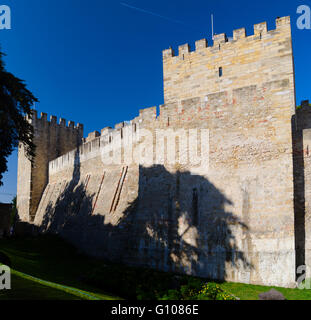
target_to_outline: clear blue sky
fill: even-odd
[[[0,30],[0,46],[7,55],[5,59],[7,70],[26,81],[28,87],[41,101],[36,107],[39,112],[43,112],[70,120],[83,123],[85,127],[85,134],[137,116],[140,108],[163,104],[162,69],[162,50],[172,46],[175,50],[179,44],[189,43],[193,47],[196,40],[207,38],[211,44],[211,29],[210,16],[212,12],[215,17],[215,33],[226,32],[230,37],[234,29],[245,27],[248,34],[253,34],[253,24],[268,21],[268,29],[275,29],[275,17],[290,15],[292,19],[296,77],[297,101],[311,98],[310,86],[311,68],[310,56],[311,48],[311,30],[298,30],[296,26],[297,15],[296,10],[299,5],[304,4],[311,6],[311,0],[263,0],[254,2],[247,0],[190,1],[174,0],[121,0],[86,0],[2,0],[0,4],[10,5],[12,12],[12,30]],[[5,175],[4,186],[0,188],[0,202],[10,202],[12,197],[3,193],[16,194],[17,158],[16,153],[9,158],[9,172]]]

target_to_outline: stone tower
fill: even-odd
[[[18,153],[18,170],[17,193],[17,203],[18,213],[21,220],[31,222],[34,220],[37,209],[43,192],[48,182],[48,173],[49,162],[64,154],[80,145],[83,137],[83,125],[79,124],[75,126],[74,122],[70,121],[67,127],[65,119],[60,119],[58,124],[56,116],[51,116],[50,121],[47,120],[47,114],[41,112],[41,118],[38,118],[36,111],[33,111],[33,115],[30,121],[34,128],[34,142],[36,146],[36,156],[32,165],[30,161],[26,156],[23,144],[20,143]]]

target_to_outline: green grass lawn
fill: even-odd
[[[222,283],[221,286],[222,288],[238,297],[242,300],[258,300],[258,296],[260,293],[268,291],[273,288],[277,290],[282,293],[287,300],[311,300],[311,290],[290,289],[286,288],[274,287],[270,287],[255,285],[244,284],[238,283]]]
[[[47,286],[34,282],[35,281],[25,279],[14,274],[12,274],[11,280],[11,284],[12,290],[0,290],[0,300],[80,300],[79,297],[60,290],[51,288]]]
[[[136,279],[132,279],[136,269],[123,266],[115,266],[104,261],[95,259],[78,254],[75,248],[57,237],[45,236],[41,236],[38,238],[14,239],[0,240],[0,251],[8,255],[12,262],[12,290],[8,290],[0,291],[0,299],[10,299],[21,300],[32,299],[73,300],[77,299],[106,300],[115,300],[125,298],[120,287],[128,284],[126,280],[113,287],[105,288],[105,283],[100,285],[100,280],[95,272],[95,282],[86,282],[84,277],[90,274],[94,274],[93,270],[101,270],[105,269],[104,278],[118,278],[118,274],[114,271],[118,269],[119,274],[127,274],[128,280],[135,284]],[[220,287],[226,291],[234,295],[242,300],[257,300],[260,293],[270,290],[272,287],[259,286],[236,283],[220,283]],[[311,290],[303,290],[273,287],[282,293],[289,300],[311,300]],[[160,273],[153,279],[161,279],[165,282],[165,275]],[[150,279],[148,269],[145,273],[146,279]],[[145,280],[137,279],[137,285]],[[154,275],[157,271],[150,271],[150,275]],[[140,275],[140,270],[136,270],[136,274]]]
[[[9,256],[12,262],[12,269],[43,280],[81,290],[92,295],[101,300],[118,300],[120,297],[105,292],[95,287],[87,285],[80,280],[87,273],[89,269],[97,265],[95,259],[85,257],[77,254],[75,248],[56,237],[48,237],[15,239],[0,240],[0,250]],[[20,278],[20,283],[34,283],[35,287],[44,287],[52,291],[63,291],[68,297],[72,295],[66,292],[66,288],[59,289],[56,284],[53,289],[52,284],[47,285],[36,282],[31,279],[25,279],[25,276],[18,275],[13,273],[14,279]],[[14,283],[12,281],[12,296],[15,292]],[[86,296],[80,296],[80,299],[86,299]],[[55,299],[52,295],[51,299]],[[78,292],[76,297],[79,296]]]

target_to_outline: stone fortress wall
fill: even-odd
[[[57,117],[51,116],[48,122],[46,113],[41,113],[40,119],[34,109],[32,119],[29,119],[34,128],[34,142],[36,146],[36,156],[33,165],[25,156],[25,152],[23,144],[19,144],[18,157],[18,170],[17,193],[18,194],[17,205],[21,219],[25,221],[33,221],[43,192],[48,182],[49,174],[48,168],[49,162],[73,149],[79,145],[83,136],[83,127],[80,123],[75,126],[74,122],[69,121],[67,127],[65,119],[60,118],[57,124]]]
[[[299,266],[306,265],[306,275],[309,279],[311,275],[311,235],[308,231],[311,227],[311,179],[311,157],[310,153],[311,143],[311,105],[307,99],[300,104],[300,106],[292,120],[293,146],[294,181],[295,229],[296,265]]]
[[[215,36],[213,46],[208,47],[206,40],[196,41],[196,51],[190,51],[189,45],[180,46],[178,56],[170,49],[163,51],[164,85],[164,105],[159,108],[159,115],[156,107],[141,110],[138,117],[129,122],[103,129],[101,133],[93,132],[84,140],[80,128],[70,129],[71,136],[66,135],[66,145],[58,150],[58,156],[48,151],[49,156],[43,159],[39,167],[26,167],[22,148],[19,157],[19,183],[26,181],[31,173],[34,182],[19,189],[20,202],[19,209],[21,220],[32,222],[44,232],[53,232],[61,235],[89,254],[132,265],[153,267],[162,270],[186,273],[210,278],[257,284],[288,286],[294,285],[297,254],[297,226],[295,189],[301,188],[301,182],[294,183],[293,170],[301,170],[293,165],[293,147],[296,137],[292,132],[295,116],[295,84],[290,19],[284,17],[276,19],[276,29],[267,31],[267,23],[254,25],[254,35],[246,36],[245,29],[234,30],[232,42],[223,34]],[[49,144],[53,150],[62,142],[61,135],[57,143],[47,144],[49,133],[44,129],[37,134],[44,155]],[[48,173],[37,188],[36,182],[42,165]],[[31,212],[25,198],[36,194]]]

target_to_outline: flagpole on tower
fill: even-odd
[[[212,33],[212,40],[214,40],[214,22],[213,13],[211,16]]]

